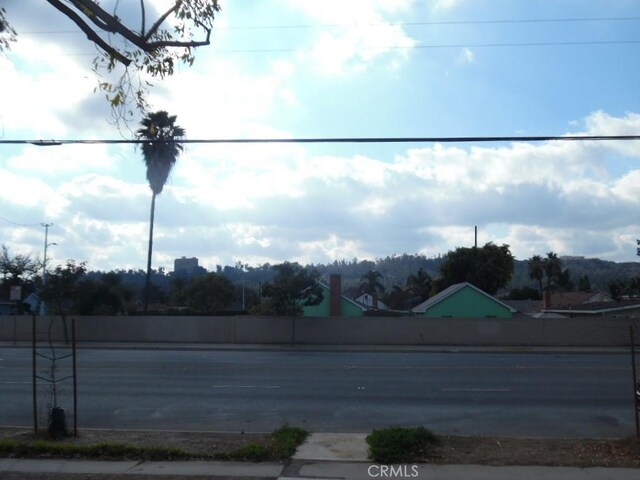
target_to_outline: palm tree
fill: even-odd
[[[545,274],[545,262],[543,258],[539,255],[535,255],[528,260],[528,272],[529,278],[538,282],[538,284],[540,295],[542,295],[543,288],[542,284],[543,278]]]
[[[361,287],[364,293],[367,293],[372,295],[384,292],[384,285],[378,280],[383,278],[382,274],[376,270],[371,270],[361,276]]]
[[[152,191],[152,196],[150,214],[150,223],[148,252],[144,299],[144,312],[147,313],[148,307],[152,252],[153,246],[153,233],[156,196],[161,193],[173,166],[178,156],[183,150],[183,146],[177,141],[185,137],[185,131],[182,127],[175,125],[176,116],[171,116],[165,111],[157,111],[146,115],[141,122],[141,127],[136,132],[137,138],[145,141],[142,145],[142,153],[147,169],[146,176]]]
[[[544,268],[545,274],[547,278],[546,287],[549,291],[558,281],[562,273],[562,261],[555,252],[547,252],[547,258],[544,259]]]
[[[417,273],[409,275],[406,282],[407,287],[415,298],[420,303],[429,298],[432,289],[433,283],[431,276],[421,267],[420,267]]]

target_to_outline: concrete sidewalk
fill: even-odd
[[[282,464],[268,463],[251,464],[247,463],[192,461],[160,462],[110,461],[12,459],[0,459],[0,478],[13,478],[11,474],[30,474],[29,478],[46,478],[49,474],[66,475],[109,475],[109,479],[130,479],[135,480],[136,476],[145,475],[155,478],[204,477],[277,479],[286,480],[331,479],[362,480],[399,478],[425,480],[620,480],[639,480],[640,470],[619,468],[605,468],[531,467],[500,467],[464,465],[433,465],[423,464],[386,467],[363,462],[345,462],[325,461],[295,462],[285,469]]]
[[[137,475],[170,476],[210,476],[233,477],[279,478],[284,465],[276,463],[254,463],[199,461],[175,461],[153,462],[123,461],[102,461],[53,459],[0,459],[0,478],[4,478],[5,473],[41,473],[64,474],[108,474],[116,477],[129,478]]]

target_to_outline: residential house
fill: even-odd
[[[484,317],[499,318],[511,318],[516,310],[471,284],[466,282],[451,285],[451,286],[434,296],[428,299],[412,309],[414,314],[431,318],[451,317],[460,318],[480,318]]]
[[[385,310],[390,310],[389,306],[388,306],[377,297],[377,295],[373,295],[365,293],[354,299],[354,301],[367,307],[372,309]]]
[[[363,316],[368,309],[365,305],[360,304],[342,294],[341,280],[341,276],[337,274],[331,274],[329,284],[320,283],[323,290],[324,297],[322,301],[319,305],[303,307],[303,315],[313,317],[336,316],[354,317],[359,316]]]
[[[549,293],[545,292],[542,309],[562,309],[577,305],[585,305],[593,303],[603,303],[614,302],[614,299],[602,292],[571,292]]]
[[[544,292],[540,310],[537,314],[533,315],[538,318],[547,318],[554,316],[572,317],[590,315],[623,315],[627,316],[640,313],[640,300],[633,300],[615,301],[607,294],[600,292],[562,292],[558,293],[548,292]]]

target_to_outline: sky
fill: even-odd
[[[221,2],[210,45],[197,50],[193,67],[179,67],[174,76],[157,82],[148,99],[154,108],[174,113],[190,139],[259,138],[521,136],[556,135],[640,135],[640,2],[633,0],[250,0]],[[153,266],[172,271],[174,258],[195,256],[206,269],[238,262],[253,265],[291,261],[326,264],[335,260],[372,259],[403,253],[433,256],[474,243],[474,226],[478,226],[478,243],[508,244],[517,260],[548,252],[618,261],[636,261],[636,238],[640,238],[640,141],[344,144],[187,144],[156,204]],[[42,258],[46,235],[41,223],[48,223],[48,265],[61,264],[67,260],[86,261],[90,270],[145,269],[151,196],[140,149],[132,145],[68,145],[47,147],[0,144],[0,242],[14,252]],[[47,3],[34,0],[2,0],[8,19],[18,32],[18,40],[0,59],[0,140],[33,139],[120,139],[124,136],[112,123],[103,94],[93,92],[98,81],[90,69],[96,50],[74,24]],[[152,19],[167,1],[148,1],[147,16]],[[135,14],[120,9],[121,17],[137,25]]]

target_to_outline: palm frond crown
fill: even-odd
[[[147,169],[147,179],[152,192],[156,195],[161,193],[173,166],[183,149],[183,145],[178,142],[185,136],[185,129],[175,124],[176,116],[170,115],[165,111],[156,111],[148,114],[141,122],[141,127],[136,132],[137,139],[148,140],[142,143],[142,153]]]

